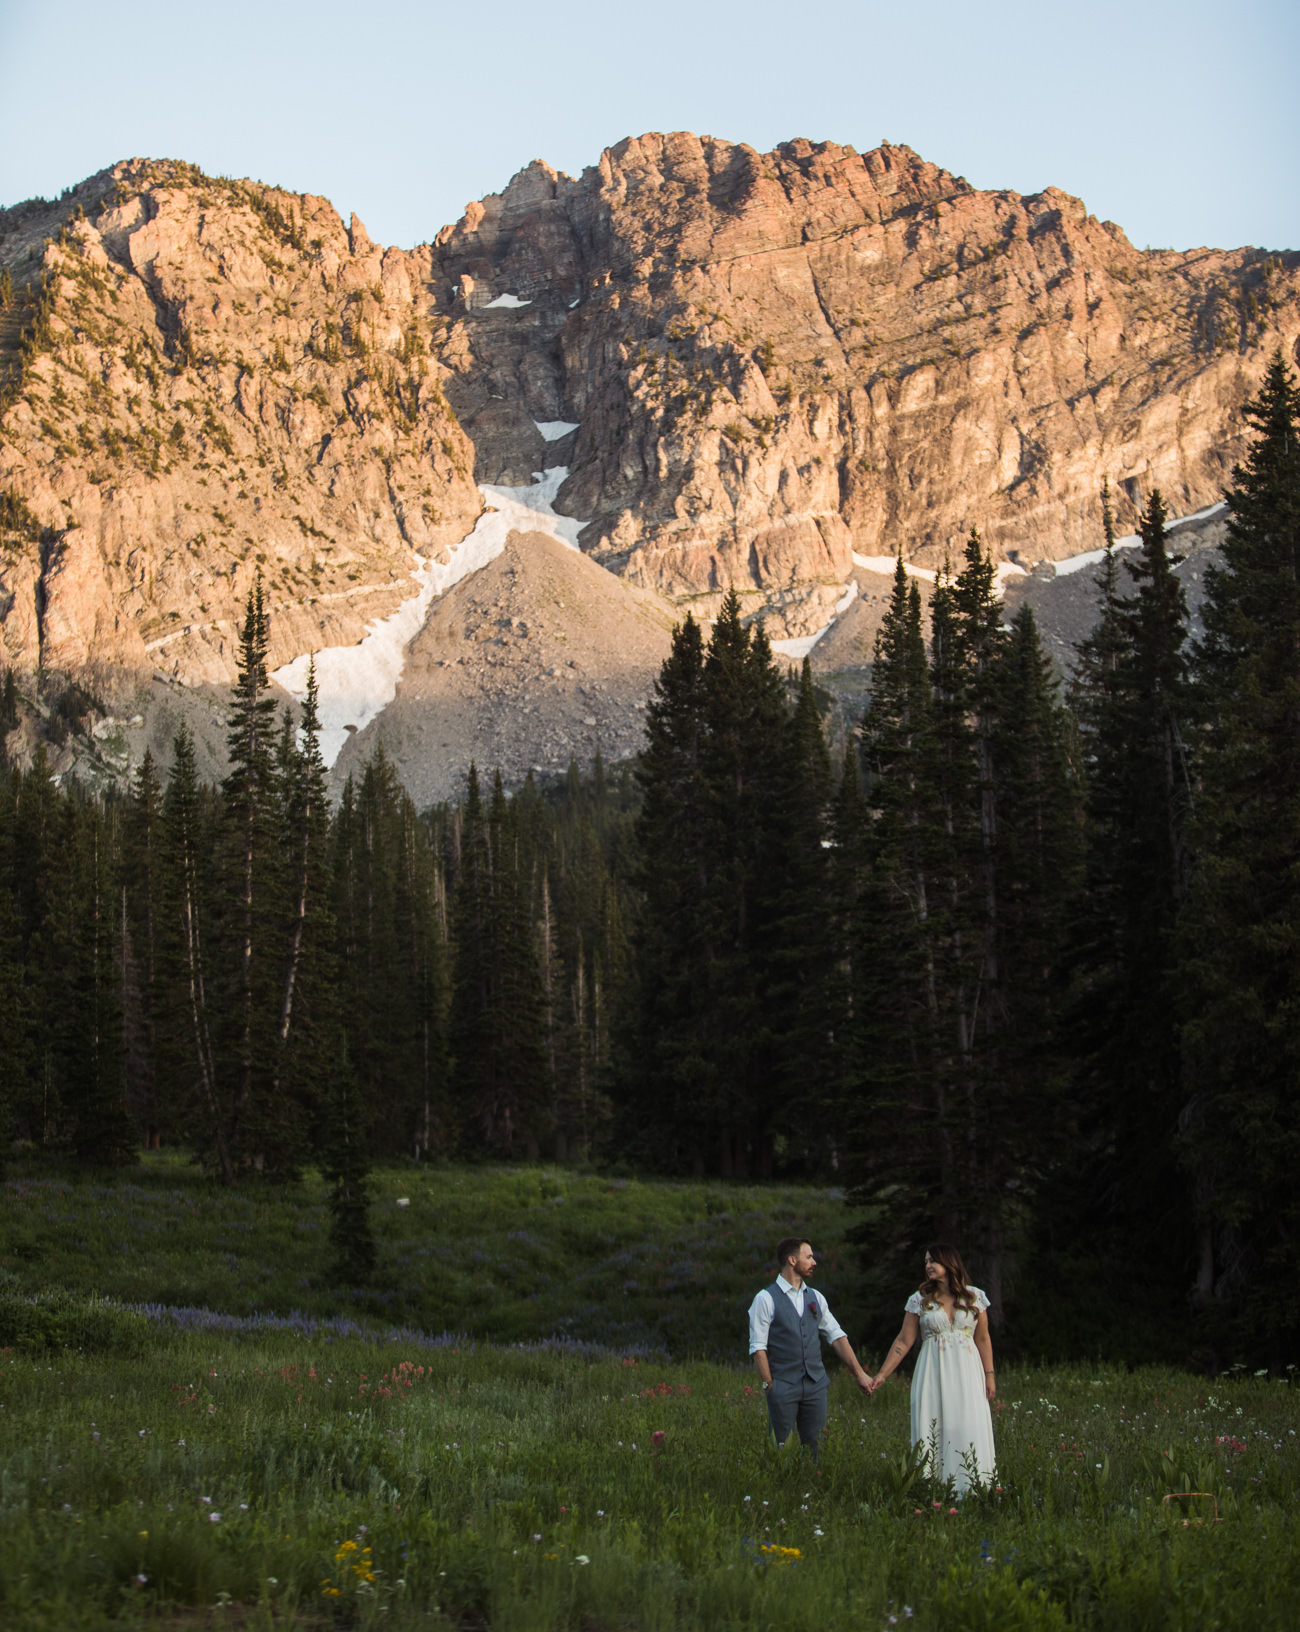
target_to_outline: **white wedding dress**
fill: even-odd
[[[994,1478],[995,1462],[991,1412],[985,1393],[984,1364],[974,1342],[977,1319],[975,1310],[956,1309],[952,1320],[941,1306],[923,1308],[920,1292],[907,1300],[906,1311],[919,1317],[921,1345],[911,1384],[911,1439],[937,1448],[937,1461],[926,1470],[934,1477],[953,1480],[959,1493],[975,1482],[986,1484]],[[977,1311],[988,1309],[988,1299],[981,1290],[971,1287]]]

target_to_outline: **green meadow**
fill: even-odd
[[[958,1502],[919,1478],[907,1455],[907,1384],[899,1378],[869,1401],[838,1374],[821,1463],[772,1448],[743,1354],[743,1311],[787,1218],[827,1241],[834,1306],[851,1313],[849,1261],[834,1265],[843,1207],[824,1190],[641,1183],[539,1169],[391,1171],[376,1180],[381,1266],[374,1292],[342,1298],[320,1275],[325,1248],[318,1191],[222,1194],[186,1168],[158,1159],[121,1184],[17,1172],[8,1180],[0,1313],[0,1624],[9,1629],[430,1627],[479,1632],[668,1632],[672,1629],[1133,1629],[1291,1628],[1300,1587],[1297,1412],[1290,1382],[1240,1372],[1213,1381],[1164,1368],[1002,1366],[997,1487]],[[849,1329],[869,1364],[894,1334]]]

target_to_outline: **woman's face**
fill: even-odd
[[[946,1283],[946,1272],[942,1265],[936,1262],[927,1256],[925,1260],[925,1275],[928,1280],[941,1283]]]

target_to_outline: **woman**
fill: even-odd
[[[883,1384],[910,1350],[920,1331],[922,1344],[911,1385],[911,1441],[926,1446],[930,1475],[945,1481],[951,1478],[958,1492],[993,1479],[995,1461],[990,1404],[996,1393],[993,1358],[987,1318],[988,1299],[982,1291],[969,1285],[962,1257],[951,1245],[933,1244],[925,1252],[925,1280],[907,1302],[903,1326],[877,1376],[870,1380],[870,1393]]]

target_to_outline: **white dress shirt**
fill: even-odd
[[[814,1292],[819,1310],[818,1329],[827,1342],[832,1345],[845,1334],[830,1312],[823,1295],[805,1283],[796,1289],[782,1275],[777,1282],[791,1301],[797,1318],[802,1318],[805,1305],[805,1291]],[[773,1289],[765,1288],[757,1293],[749,1309],[749,1353],[767,1349],[769,1332],[774,1315]]]

